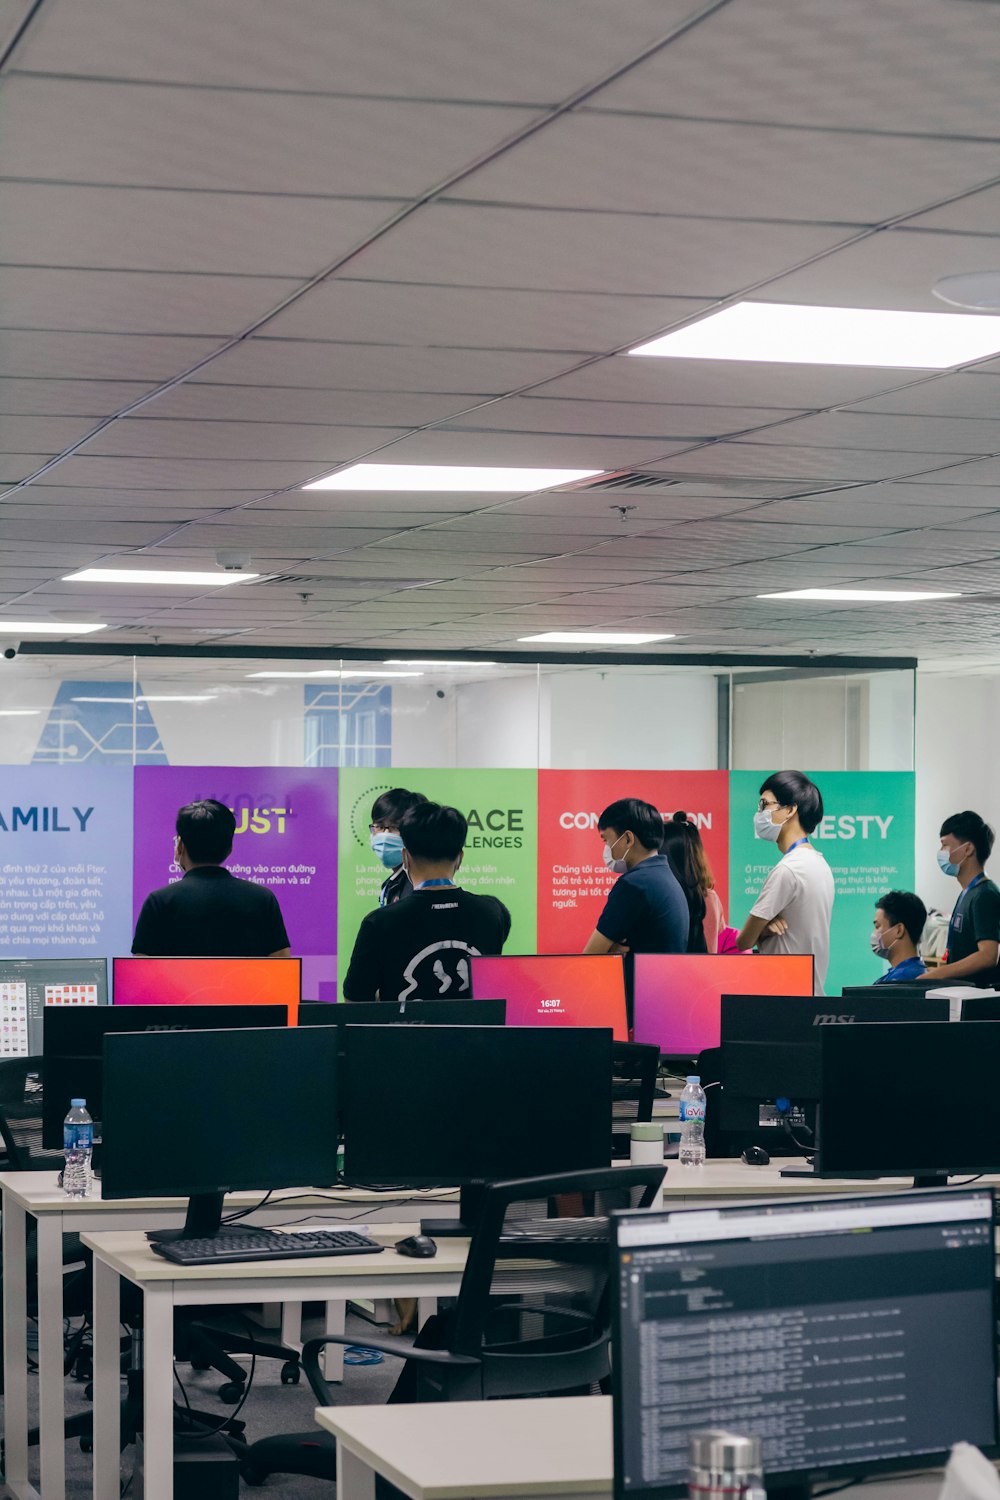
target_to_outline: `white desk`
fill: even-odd
[[[183,1226],[186,1200],[149,1198],[109,1201],[98,1196],[69,1200],[58,1186],[56,1172],[0,1173],[2,1200],[6,1484],[16,1500],[36,1500],[39,1493],[29,1481],[28,1462],[27,1295],[25,1249],[28,1217],[35,1221],[37,1237],[38,1315],[38,1385],[40,1440],[40,1489],[46,1500],[65,1500],[63,1333],[63,1234]],[[403,1233],[412,1232],[413,1221],[430,1212],[443,1217],[457,1214],[457,1193],[376,1194],[362,1189],[328,1189],[322,1199],[311,1196],[287,1202],[294,1190],[281,1190],[268,1205],[249,1216],[248,1223],[273,1224],[314,1213],[318,1216],[356,1221],[362,1213],[367,1223],[409,1221]],[[295,1345],[299,1340],[300,1308],[296,1306],[282,1322],[282,1340]],[[261,1192],[231,1194],[226,1201],[226,1212],[259,1204]],[[344,1304],[330,1304],[327,1315],[327,1332],[343,1332]],[[342,1379],[342,1351],[339,1347],[324,1367],[329,1379]]]
[[[412,1500],[540,1500],[543,1496],[565,1500],[590,1500],[611,1495],[613,1482],[611,1398],[607,1397],[576,1397],[559,1399],[322,1408],[316,1410],[318,1424],[337,1438],[338,1500],[374,1500],[374,1475],[383,1475]],[[865,1486],[866,1500],[935,1500],[941,1485],[940,1474],[909,1476]]]
[[[468,1251],[468,1240],[442,1239],[435,1259],[406,1259],[390,1248],[381,1254],[183,1268],[155,1255],[142,1233],[86,1233],[81,1237],[94,1256],[94,1500],[118,1500],[120,1459],[119,1282],[122,1277],[141,1289],[144,1297],[144,1438],[145,1500],[173,1500],[173,1315],[175,1307],[260,1302],[351,1300],[375,1297],[412,1297],[425,1304],[428,1299],[457,1295]],[[412,1225],[374,1225],[372,1235],[390,1246]]]
[[[675,1160],[667,1161],[668,1172],[663,1184],[664,1202],[667,1207],[704,1206],[710,1200],[725,1201],[746,1198],[867,1194],[904,1191],[912,1188],[912,1178],[852,1179],[789,1178],[780,1176],[783,1167],[806,1164],[793,1158],[776,1158],[767,1167],[748,1166],[738,1159],[713,1159],[698,1167],[685,1167]],[[1000,1175],[983,1176],[975,1186],[1000,1187]]]

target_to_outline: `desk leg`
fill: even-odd
[[[325,1379],[330,1382],[341,1383],[344,1378],[344,1346],[340,1344],[324,1346],[320,1363],[321,1371]],[[344,1335],[346,1325],[346,1302],[342,1301],[328,1301],[325,1305],[324,1333],[329,1334]],[[359,1341],[363,1344],[363,1338]]]
[[[119,1321],[120,1317],[120,1282],[117,1273],[103,1261],[94,1257],[94,1310],[93,1333],[94,1400],[93,1490],[94,1500],[118,1500],[120,1488],[120,1455],[121,1447],[120,1414],[121,1389]]]
[[[146,1285],[144,1300],[144,1500],[173,1500],[173,1298],[171,1288]]]
[[[375,1474],[372,1468],[356,1454],[338,1442],[337,1463],[337,1500],[374,1500],[375,1492]]]
[[[28,1414],[27,1409],[27,1294],[26,1257],[26,1216],[24,1208],[5,1196],[3,1207],[3,1237],[4,1369],[5,1398],[4,1403],[5,1474],[7,1484],[15,1495],[21,1493],[28,1482],[27,1451]]]
[[[273,1308],[279,1315],[278,1325],[269,1325],[280,1327],[280,1341],[284,1346],[294,1349],[301,1349],[302,1341],[302,1307],[301,1303],[287,1302],[283,1304],[267,1304],[268,1308]]]
[[[417,1331],[421,1330],[429,1317],[437,1315],[438,1307],[437,1298],[420,1297],[417,1304]]]
[[[65,1435],[63,1311],[62,1215],[41,1215],[37,1220],[37,1253],[39,1301],[38,1314],[38,1371],[40,1450],[40,1490],[46,1500],[65,1500]]]

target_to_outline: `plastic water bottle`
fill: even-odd
[[[706,1105],[706,1095],[700,1084],[700,1075],[688,1075],[679,1102],[682,1131],[679,1152],[679,1163],[685,1166],[702,1166],[706,1158],[704,1132]]]
[[[63,1171],[63,1185],[66,1196],[73,1198],[87,1197],[91,1184],[91,1166],[93,1146],[93,1121],[86,1108],[86,1099],[73,1097],[63,1128],[65,1165]]]

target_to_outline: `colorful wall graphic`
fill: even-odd
[[[60,767],[34,766],[5,767],[0,809],[0,953],[12,957],[98,957],[129,951],[131,938],[132,768],[102,765]]]
[[[234,808],[239,826],[230,870],[270,886],[281,903],[294,952],[303,956],[304,995],[316,999],[319,982],[345,970],[359,922],[376,904],[385,873],[369,848],[370,808],[378,793],[399,784],[460,807],[471,825],[461,884],[498,895],[513,914],[508,953],[578,952],[592,930],[613,877],[602,864],[596,816],[622,793],[646,797],[667,815],[680,808],[697,817],[730,925],[740,927],[778,853],[753,837],[753,813],[765,772],[667,772],[228,767],[113,766],[90,764],[6,767],[0,809],[0,951],[17,956],[113,956],[130,950],[134,916],[148,891],[180,876],[171,866],[175,812],[185,801],[213,795]],[[868,943],[876,897],[891,887],[914,888],[914,778],[912,773],[817,772],[828,813],[814,838],[834,871],[836,886],[828,993],[874,980],[883,970]]]
[[[483,890],[500,898],[511,912],[512,928],[506,951],[513,953],[536,952],[537,773],[529,770],[410,769],[395,767],[384,770],[345,769],[340,772],[342,833],[339,868],[340,976],[345,972],[361,918],[378,905],[380,887],[389,872],[380,865],[370,850],[370,810],[377,795],[395,786],[421,791],[430,799],[457,806],[469,820],[469,835],[460,876],[462,886],[474,891]]]
[[[836,890],[831,931],[831,961],[825,987],[827,994],[839,994],[843,986],[871,984],[885,972],[885,965],[871,954],[869,940],[877,897],[890,889],[914,889],[914,775],[907,772],[819,772],[811,774],[822,791],[825,816],[812,839],[833,870]],[[739,926],[749,912],[766,877],[778,857],[777,846],[754,838],[753,822],[760,786],[770,772],[730,772],[730,872],[734,925]]]
[[[651,801],[667,818],[681,809],[697,820],[724,908],[728,912],[729,775],[725,771],[675,772],[570,771],[542,770],[538,774],[538,950],[544,952],[579,952],[590,935],[616,877],[604,864],[596,820],[605,807],[625,794]]]
[[[134,910],[136,915],[148,891],[182,877],[171,864],[176,811],[185,802],[207,797],[216,798],[232,808],[238,821],[234,849],[225,866],[235,875],[255,880],[271,888],[280,903],[294,954],[303,956],[303,997],[317,999],[319,981],[336,978],[338,802],[338,770],[331,768],[140,767],[135,770],[135,817]]]

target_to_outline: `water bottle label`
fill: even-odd
[[[679,1113],[681,1122],[697,1121],[704,1122],[706,1111],[705,1101],[686,1100],[681,1099],[679,1109]]]
[[[64,1125],[63,1133],[64,1151],[85,1150],[92,1150],[93,1138],[93,1126],[89,1123],[72,1123]]]

